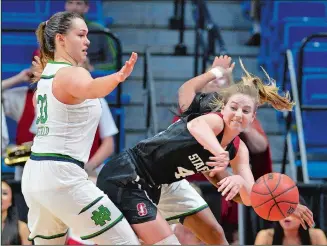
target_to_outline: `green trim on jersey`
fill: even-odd
[[[81,210],[79,213],[80,214],[84,212],[90,208],[103,198],[105,196],[101,196],[99,197],[93,201]]]
[[[73,66],[71,63],[65,62],[56,62],[58,61],[49,60],[48,63],[53,64],[64,64],[68,65]]]
[[[79,237],[83,240],[85,240],[90,239],[102,234],[103,233],[110,229],[114,226],[124,218],[123,214],[121,214],[117,219],[110,224],[105,227],[99,231],[89,235]]]
[[[56,234],[57,235],[49,236],[37,235],[32,238],[28,237],[28,240],[31,241],[32,241],[36,238],[40,238],[48,240],[61,237],[65,236],[67,234],[68,230],[64,233]]]
[[[41,79],[50,79],[54,78],[55,74],[51,75],[41,75]]]
[[[74,163],[82,167],[84,167],[84,163],[71,157],[67,155],[58,154],[52,153],[38,153],[32,152],[30,158],[30,159],[35,160],[40,160],[38,161],[45,160],[63,161]]]
[[[203,210],[209,206],[206,204],[201,206],[200,207],[185,213],[178,215],[167,218],[166,217],[166,221],[168,221],[178,219],[182,217],[186,217],[187,216],[192,215]]]

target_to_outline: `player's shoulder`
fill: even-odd
[[[318,228],[311,228],[309,229],[309,233],[311,237],[311,238],[316,237],[318,237],[325,236],[325,235],[324,231]]]
[[[84,76],[91,76],[89,72],[85,68],[78,66],[69,66],[61,68],[56,72],[55,78],[58,79],[58,77],[62,78],[73,77],[75,78],[77,73],[79,75],[78,78],[80,78]]]
[[[313,245],[327,245],[327,240],[325,232],[323,230],[316,228],[310,228],[309,231],[310,236]]]
[[[272,243],[272,239],[274,234],[274,229],[264,229],[259,231],[256,237],[255,244],[256,245],[265,245],[270,244]]]
[[[245,148],[247,151],[247,147],[243,140],[238,136],[237,136],[234,141],[237,140],[239,143],[239,148]]]
[[[270,229],[264,229],[258,232],[260,233],[257,234],[260,234],[261,237],[264,237],[268,240],[274,236],[274,229],[272,228],[268,228]]]

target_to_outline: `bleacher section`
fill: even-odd
[[[288,72],[283,76],[284,71],[285,53],[288,48],[293,53],[296,74],[302,77],[297,78],[297,82],[302,81],[299,85],[300,101],[298,103],[301,107],[301,113],[303,124],[303,132],[308,160],[308,174],[311,179],[327,179],[327,161],[326,157],[327,143],[326,132],[324,125],[327,119],[327,110],[313,110],[309,108],[327,107],[327,63],[326,59],[327,51],[327,37],[321,38],[315,38],[308,42],[304,48],[302,71],[299,71],[300,48],[305,38],[317,33],[327,33],[327,2],[323,1],[264,1],[262,7],[261,18],[261,44],[259,58],[259,64],[266,68],[271,77],[276,79],[278,85],[288,90],[291,89]],[[297,131],[292,131],[294,148],[295,152],[299,152]],[[244,12],[248,11],[248,2],[243,4]],[[301,167],[301,162],[299,157],[296,161],[296,165]],[[296,124],[295,117],[293,117],[293,124]],[[281,119],[281,113],[277,115]]]
[[[47,20],[50,16],[56,12],[64,10],[65,0],[39,0],[21,1],[3,0],[2,5],[2,79],[8,78],[18,73],[24,69],[30,67],[33,53],[37,48],[37,42],[34,30],[38,27],[39,23]],[[110,105],[115,120],[120,114],[119,126],[118,126],[120,133],[118,137],[120,143],[124,143],[124,114],[124,109],[121,107],[117,107],[118,93],[117,89],[105,98]],[[103,17],[102,0],[93,0],[89,2],[90,6],[90,10],[86,17],[89,20],[95,21],[105,26],[113,23],[113,19],[109,17]],[[11,144],[15,142],[16,130],[16,123],[7,118]],[[107,75],[116,71],[92,71],[93,77]],[[121,95],[121,103],[126,105],[129,101],[129,95]],[[124,145],[120,144],[120,150],[124,148]]]

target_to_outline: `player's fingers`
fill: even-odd
[[[239,190],[237,186],[234,186],[229,193],[225,200],[228,201],[233,199],[238,192]]]
[[[224,183],[222,183],[218,189],[219,192],[221,192],[230,184],[230,180],[228,179],[226,179]]]
[[[231,70],[233,70],[235,66],[235,62],[233,62],[230,67]]]
[[[306,222],[309,226],[309,227],[313,227],[314,223],[313,217],[309,214],[305,212],[304,214],[303,212],[303,217],[302,217]]]
[[[224,154],[220,154],[216,156],[210,156],[209,159],[212,160],[218,160],[222,158],[226,158],[226,154],[222,153]]]
[[[216,56],[213,62],[212,66],[215,66],[219,58]]]
[[[223,167],[221,168],[225,167],[225,161],[217,161],[213,162],[206,162],[206,165],[212,167]]]
[[[309,213],[313,218],[313,214],[312,211],[308,208],[306,208],[306,212]]]
[[[301,218],[300,217],[300,222],[302,226],[306,231],[307,229],[307,227],[303,219]]]
[[[226,180],[228,178],[226,177],[224,178],[217,183],[218,186],[222,185]]]
[[[222,192],[222,196],[225,196],[233,187],[233,183],[229,183],[226,187]],[[219,188],[221,188],[220,186]]]
[[[214,173],[215,176],[218,172],[219,173],[225,170],[227,168],[225,167],[217,167],[217,166],[212,170],[210,171]]]
[[[222,192],[225,188],[228,184],[229,186],[229,181],[227,178],[224,183],[221,183],[218,189],[218,192]]]

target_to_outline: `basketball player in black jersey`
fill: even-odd
[[[185,116],[191,113],[198,113],[203,114],[213,111],[209,104],[214,98],[219,97],[219,91],[225,87],[234,83],[230,76],[222,76],[221,78],[212,80],[212,74],[208,73],[203,74],[191,79],[183,84],[179,90],[179,105],[181,113],[181,116]],[[174,228],[177,238],[185,244],[191,245],[198,244],[203,244],[191,231],[181,224],[177,224]],[[231,63],[231,58],[227,56],[219,56],[221,57],[216,57],[213,63],[212,68],[219,66],[229,70],[233,70],[235,63]],[[313,214],[304,206],[300,204],[293,216],[300,218],[302,213],[307,212]],[[211,183],[219,183],[221,179],[230,175],[225,171],[220,174],[221,177],[217,176],[211,179]],[[204,225],[197,231],[201,230],[197,233],[202,235],[209,231]],[[194,215],[190,215],[188,219],[184,218],[184,225],[187,225],[187,221]],[[237,202],[241,202],[237,195],[233,200]],[[308,216],[307,219],[313,223],[312,217]],[[305,223],[301,218],[303,227],[305,228]],[[212,220],[206,220],[218,223],[219,222]],[[252,140],[255,141],[256,137]],[[211,216],[207,214],[206,216]]]
[[[194,213],[190,216],[198,220],[189,220],[186,226],[190,228],[200,240],[208,244],[228,244],[220,227],[202,236],[203,231],[198,229],[207,224],[212,224],[209,220],[215,217],[195,216],[206,210],[210,212],[205,204],[194,211],[188,211],[188,194],[191,193],[189,187],[185,187],[186,196],[173,190],[167,197],[160,197],[162,185],[170,184],[201,171],[210,181],[220,172],[225,170],[226,166],[230,163],[234,174],[221,180],[218,184],[213,182],[228,200],[233,199],[235,195],[239,193],[245,205],[251,205],[250,194],[254,180],[249,165],[249,158],[247,148],[237,135],[248,127],[254,119],[257,107],[261,104],[267,102],[279,110],[291,110],[293,105],[289,100],[288,96],[280,96],[274,84],[264,85],[260,79],[252,76],[245,70],[246,74],[241,82],[225,89],[220,92],[221,96],[212,102],[212,108],[222,113],[212,112],[204,115],[191,113],[170,126],[164,131],[151,138],[142,141],[134,147],[112,158],[104,167],[99,174],[97,184],[110,198],[123,213],[141,240],[146,244],[179,244],[176,238],[161,213],[157,213],[157,206],[162,198],[166,200],[165,209],[170,208],[171,211],[178,211],[180,217]],[[217,68],[210,71],[214,77],[212,79],[221,77],[224,72]],[[183,214],[178,210],[179,206],[186,209]],[[209,233],[218,235],[208,237]],[[183,186],[178,190],[183,192]]]

